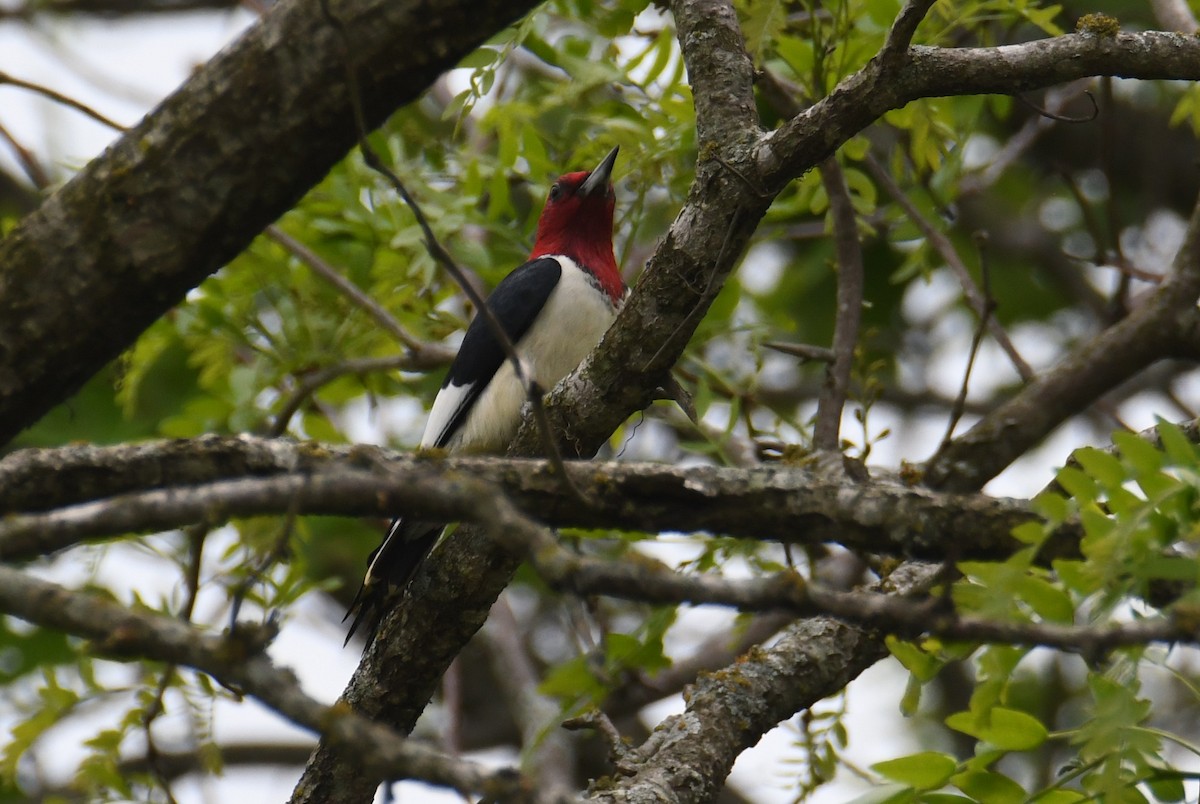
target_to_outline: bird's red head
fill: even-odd
[[[616,302],[620,300],[625,289],[613,252],[612,237],[615,196],[611,181],[611,174],[619,148],[614,148],[594,170],[569,173],[562,176],[552,186],[538,223],[536,239],[530,259],[557,254],[569,257],[594,275],[605,292]]]

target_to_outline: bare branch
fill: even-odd
[[[42,85],[17,78],[7,73],[0,71],[0,85],[9,85],[30,91],[47,98],[55,102],[73,109],[102,124],[116,131],[125,131],[125,127],[100,113],[85,104]]]
[[[764,136],[757,150],[757,165],[764,187],[774,191],[829,155],[849,138],[888,111],[923,97],[1021,93],[1090,76],[1109,75],[1129,78],[1200,80],[1200,42],[1193,37],[1160,32],[1120,33],[1108,38],[1084,32],[994,48],[963,48],[909,47],[907,61],[881,81],[882,67],[876,60],[842,81],[836,89],[772,133]]]
[[[975,282],[969,270],[949,238],[924,216],[879,161],[870,155],[864,162],[872,176],[884,190],[901,208],[955,275],[963,289],[963,293],[980,322],[985,325],[997,343],[1009,358],[1022,380],[1028,382],[1034,378],[1034,371],[1020,355],[1000,323],[992,314],[992,303]]]
[[[837,257],[837,310],[832,349],[835,361],[826,368],[826,378],[820,395],[812,445],[819,450],[840,451],[839,434],[842,415],[848,394],[850,378],[858,341],[864,298],[864,275],[862,251],[858,233],[857,219],[844,175],[836,158],[832,157],[822,162],[820,168],[821,178],[829,199]]]
[[[913,600],[888,594],[833,591],[808,582],[792,571],[743,580],[709,574],[683,575],[647,557],[635,563],[598,559],[579,555],[561,546],[550,532],[526,517],[499,496],[478,501],[491,532],[511,549],[522,551],[535,570],[554,588],[582,595],[600,594],[659,604],[720,604],[746,611],[788,611],[802,616],[828,615],[862,626],[910,638],[931,634],[953,640],[1039,645],[1079,652],[1095,658],[1114,648],[1156,642],[1200,642],[1200,634],[1186,618],[1147,619],[1131,623],[1076,626],[1042,622],[1008,622],[955,613],[944,596]]]
[[[814,345],[773,341],[763,343],[764,347],[786,354],[792,355],[808,361],[834,362],[835,354],[832,349]]]
[[[265,235],[310,268],[313,272],[333,286],[348,300],[365,312],[382,328],[408,349],[409,353],[416,362],[422,361],[430,349],[433,353],[431,362],[438,366],[443,363],[441,347],[424,343],[407,331],[394,316],[373,298],[343,276],[339,271],[302,243],[294,238],[277,225],[273,224],[265,228]]]
[[[676,794],[677,800],[708,801],[720,786],[737,756],[775,725],[842,688],[887,653],[880,635],[825,617],[797,621],[769,648],[751,651],[718,672],[702,675],[691,688],[684,714],[661,722],[646,742],[635,750],[643,762],[633,777],[616,781],[615,789],[597,792],[591,799],[614,804],[635,800],[657,801],[664,790]],[[902,594],[926,589],[933,573],[926,567],[897,569],[880,588]]]
[[[1102,394],[1153,363],[1187,349],[1184,339],[1195,316],[1195,302],[1200,293],[1200,202],[1193,211],[1185,239],[1175,259],[1173,275],[1126,318],[1086,342],[1004,404],[953,441],[926,468],[926,483],[934,488],[959,491],[977,489],[1069,416],[1080,412]]]
[[[936,0],[907,0],[889,31],[883,46],[875,58],[889,70],[901,64],[918,26]]]
[[[744,137],[758,132],[758,117],[755,107],[752,87],[754,67],[746,50],[743,35],[732,3],[727,0],[676,0],[670,4],[695,100],[698,139],[700,143],[711,142],[723,147],[734,141],[738,132]]]
[[[490,458],[428,459],[364,447],[321,446],[248,438],[209,438],[110,448],[79,447],[17,452],[0,461],[0,509],[10,514],[0,520],[0,557],[14,561],[55,552],[85,539],[137,531],[161,530],[201,521],[212,523],[231,517],[290,512],[353,515],[388,515],[399,509],[447,521],[487,519],[471,503],[473,495],[502,493],[520,508],[551,524],[647,530],[692,530],[812,544],[834,541],[876,553],[944,558],[951,546],[972,557],[1005,557],[1018,547],[1011,528],[1037,518],[1022,501],[937,493],[903,486],[822,479],[800,468],[772,463],[747,469],[620,463],[567,464],[567,470],[589,502],[585,505],[565,493],[544,462]],[[1074,553],[1078,528],[1065,525],[1043,549],[1044,558]],[[138,492],[130,484],[148,472],[158,473],[155,490]],[[61,509],[45,513],[15,514],[23,507]],[[89,486],[76,486],[75,478],[98,476]],[[99,476],[112,482],[108,489],[98,486]]]
[[[189,667],[211,675],[223,684],[244,691],[293,722],[341,745],[350,746],[361,770],[380,779],[407,776],[421,779],[466,793],[479,792],[519,799],[523,796],[523,779],[515,771],[490,771],[472,762],[451,759],[423,745],[403,739],[387,728],[339,707],[326,707],[304,694],[292,672],[276,667],[264,652],[260,634],[239,627],[239,637],[207,635],[173,618],[133,611],[98,595],[73,592],[5,566],[0,566],[0,610],[38,625],[93,640],[92,649],[102,656],[124,660],[143,657]]]
[[[6,127],[0,125],[0,139],[7,143],[27,177],[38,190],[46,190],[52,183],[49,175],[34,153],[19,142]]]

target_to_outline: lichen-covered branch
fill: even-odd
[[[448,757],[419,743],[406,740],[388,728],[343,708],[324,706],[305,694],[292,672],[275,666],[264,650],[271,634],[255,627],[222,636],[206,634],[174,618],[133,610],[95,594],[74,592],[0,564],[0,611],[46,628],[56,629],[91,640],[90,649],[101,656],[125,660],[147,658],[193,668],[212,676],[222,684],[252,696],[287,719],[355,751],[361,765],[379,778],[416,777],[466,793],[483,793],[520,801],[529,793],[520,775],[512,771],[490,771],[472,762]]]
[[[21,451],[0,460],[0,510],[10,515],[0,519],[0,558],[13,561],[49,554],[88,539],[177,528],[199,521],[215,524],[232,517],[292,513],[388,516],[400,511],[437,520],[481,521],[472,516],[472,499],[479,494],[498,494],[546,524],[650,531],[695,531],[806,544],[835,542],[867,552],[941,560],[947,557],[1000,558],[1020,548],[1010,533],[1015,526],[1038,519],[1024,501],[940,493],[896,484],[821,478],[800,467],[772,463],[751,468],[681,467],[616,462],[567,464],[567,472],[588,503],[569,493],[545,461],[486,458],[434,458],[406,455],[372,447],[327,446],[248,437],[210,438],[102,448],[83,446]],[[1044,552],[1046,558],[1075,552],[1079,536],[1078,526],[1069,523],[1060,529]]]

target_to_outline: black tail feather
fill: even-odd
[[[396,518],[379,547],[371,554],[365,579],[343,620],[353,617],[344,644],[348,643],[361,625],[366,624],[365,649],[370,647],[395,595],[403,592],[421,564],[436,544],[445,526],[441,524],[425,522],[410,522]]]

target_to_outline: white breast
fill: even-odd
[[[547,392],[578,366],[599,341],[615,318],[618,308],[582,268],[568,257],[553,255],[562,268],[561,278],[549,297],[540,316],[516,345],[517,351],[542,389]],[[526,395],[513,370],[511,361],[506,360],[477,399],[463,425],[446,446],[450,449],[475,452],[497,452],[505,448],[515,434]],[[456,410],[466,387],[447,385],[439,394],[430,415],[430,424],[434,423],[440,410]],[[438,431],[427,425],[425,438],[433,441]]]

